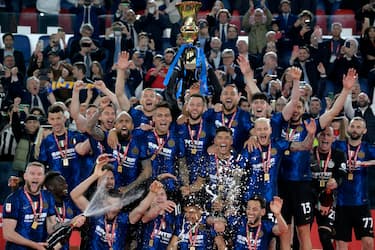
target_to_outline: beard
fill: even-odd
[[[361,139],[362,135],[355,133],[350,133],[349,135],[351,140],[357,140]]]
[[[248,221],[249,225],[252,226],[256,225],[259,221],[259,220],[262,218],[258,217],[253,221]]]

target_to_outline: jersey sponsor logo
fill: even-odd
[[[238,243],[242,245],[246,245],[246,247],[248,243],[248,239],[245,236],[241,235],[237,235],[237,241],[236,239],[237,243]],[[261,244],[261,239],[258,239],[257,242],[257,246],[258,248]],[[250,240],[251,245],[254,246],[255,244],[255,239],[251,239],[253,240]],[[261,233],[262,234],[261,232],[259,237],[261,237]]]
[[[5,211],[8,213],[10,213],[12,209],[12,204],[10,203],[6,203],[5,207]]]
[[[166,148],[163,147],[161,151],[160,150],[159,155],[161,155],[167,157],[171,157],[172,153],[172,149]],[[149,142],[148,144],[148,148],[152,149],[151,150],[151,152],[153,152],[158,149],[158,145],[152,142]]]
[[[125,157],[125,158],[122,162],[122,166],[129,168],[132,168],[136,167],[136,158],[129,157]]]
[[[24,222],[26,223],[30,223],[34,221],[34,214],[25,214],[24,218]],[[38,217],[38,222],[43,222],[47,216],[47,214],[48,213],[44,212]]]
[[[155,229],[154,233],[156,234],[155,238],[159,238],[160,242],[160,243],[165,244],[169,244],[170,238],[171,240],[172,234],[170,233],[161,231],[159,234],[157,229]]]
[[[68,159],[75,159],[76,157],[76,153],[74,148],[69,148],[66,150],[67,158]],[[60,151],[54,151],[56,152],[52,152],[51,155],[53,159],[53,160],[60,159],[61,159],[61,155]]]
[[[332,174],[332,172],[313,172],[312,174],[312,178],[315,179],[327,179],[331,178]]]
[[[105,230],[99,225],[97,225],[95,229],[95,233],[99,236],[101,241],[103,242],[107,242],[107,239]],[[115,231],[113,238],[116,238],[116,233]],[[112,233],[111,235],[110,233],[108,238],[112,238]]]

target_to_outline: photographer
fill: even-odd
[[[159,52],[163,50],[162,45],[163,44],[162,39],[164,29],[168,27],[169,21],[168,16],[164,14],[160,13],[160,12],[155,1],[153,0],[149,0],[147,4],[147,6],[143,16],[141,16],[140,21],[140,26],[141,28],[144,32],[152,34],[153,39],[155,44],[155,51]]]
[[[105,10],[102,6],[102,1],[100,0],[78,0],[77,5],[75,8],[71,9],[71,13],[76,14],[76,18],[74,30],[74,34],[75,36],[79,35],[81,27],[86,24],[88,24],[92,25],[93,29],[93,37],[98,39],[99,35],[104,31],[100,32],[99,16],[105,14]]]
[[[72,60],[71,60],[73,64],[76,62],[84,62],[84,63],[86,67],[86,77],[89,77],[90,72],[90,68],[92,61],[99,61],[99,62],[105,58],[105,54],[103,50],[95,45],[89,37],[83,37],[80,41],[80,47],[81,47],[80,51],[73,56]]]
[[[311,12],[307,10],[303,10],[298,16],[298,18],[292,27],[290,31],[291,32],[290,36],[292,40],[292,44],[294,45],[303,46],[308,46],[310,43],[311,34],[313,33],[313,20],[314,16]]]
[[[105,39],[103,43],[103,47],[107,49],[109,53],[107,63],[107,69],[112,68],[117,62],[119,53],[122,51],[130,51],[134,46],[132,38],[130,33],[126,26],[122,22],[114,22],[111,27],[106,29]]]

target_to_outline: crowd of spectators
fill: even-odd
[[[14,35],[6,32],[2,37],[3,46],[0,50],[0,170],[0,198],[2,202],[9,193],[8,179],[11,175],[23,178],[26,167],[30,162],[41,161],[49,171],[58,171],[66,180],[74,202],[80,209],[83,182],[103,175],[102,170],[95,169],[95,162],[98,156],[108,153],[118,164],[112,169],[116,187],[123,193],[150,178],[161,180],[169,199],[198,193],[200,177],[210,178],[209,170],[196,169],[196,173],[187,174],[187,182],[181,166],[192,164],[187,157],[181,162],[186,150],[194,157],[197,149],[218,168],[222,159],[212,158],[212,154],[220,155],[224,145],[241,154],[245,141],[250,145],[257,117],[279,118],[280,128],[286,122],[287,135],[281,133],[279,137],[293,142],[294,135],[302,145],[289,144],[291,151],[306,150],[304,138],[297,136],[303,127],[289,128],[293,122],[310,117],[319,121],[316,129],[304,124],[304,137],[330,126],[336,140],[345,140],[347,130],[352,136],[351,124],[361,121],[368,128],[360,132],[361,139],[371,147],[375,142],[375,108],[374,104],[375,58],[375,30],[374,25],[375,1],[328,1],[324,0],[296,1],[283,0],[279,1],[254,0],[246,1],[200,1],[207,16],[196,21],[199,31],[195,45],[203,51],[205,63],[197,61],[194,68],[190,68],[186,54],[175,60],[181,46],[187,45],[180,31],[181,23],[175,4],[182,1],[77,0],[46,0],[26,1],[3,1],[4,11],[20,12],[23,6],[34,7],[53,23],[62,8],[76,14],[73,37],[67,40],[63,27],[49,37],[47,45],[39,41],[28,60],[21,51],[14,50]],[[329,23],[329,36],[324,38],[323,29],[316,24],[315,16],[317,8],[330,15],[339,9],[350,9],[356,14],[359,36],[342,38],[343,25],[339,22]],[[267,200],[267,212],[273,212],[279,222],[278,228],[269,228],[276,236],[284,232],[284,218],[280,216],[282,201],[277,198]],[[206,137],[204,144],[194,146],[194,135],[201,135],[202,125],[192,133],[189,125],[183,129],[179,127],[194,120],[197,112],[200,119],[210,121],[202,127]],[[222,223],[206,223],[216,229],[215,236],[205,235],[221,249],[229,237],[226,231],[218,229]],[[296,220],[302,250],[309,246],[304,222]],[[111,24],[103,30],[100,15],[109,13],[113,16]],[[203,98],[197,95],[203,84],[200,75],[207,74],[207,90]],[[225,217],[225,222],[232,220],[225,214],[239,204],[230,204],[223,213],[215,214],[216,218]],[[362,231],[363,246],[374,246],[368,239],[368,231]],[[370,201],[375,202],[375,185],[369,182]],[[311,181],[311,170],[301,180],[290,178],[282,181]],[[130,164],[139,164],[124,177],[121,172]],[[165,223],[165,217],[155,216],[147,222]],[[189,102],[203,99],[202,111]],[[232,21],[232,13],[241,14],[239,25]],[[195,206],[215,210],[217,203]],[[369,167],[365,178],[375,178],[375,172]],[[262,199],[252,198],[257,202],[261,209],[265,209]],[[28,171],[24,182],[33,186]],[[173,233],[169,238],[173,244],[179,244]],[[366,158],[372,156],[372,149],[367,149]],[[126,141],[131,134],[136,142]],[[127,160],[129,151],[135,161]],[[7,211],[7,219],[16,219]],[[286,157],[293,153],[284,148]],[[258,124],[270,124],[262,119]],[[280,246],[285,247],[285,236]],[[364,207],[371,203],[363,200]],[[202,114],[205,105],[209,110]],[[193,204],[183,203],[187,208]],[[237,164],[241,161],[230,158]],[[218,136],[223,134],[231,139]],[[11,236],[10,241],[17,243]]]

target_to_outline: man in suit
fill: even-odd
[[[116,22],[112,24],[112,26],[108,29],[107,30],[105,35],[105,39],[103,43],[103,47],[107,49],[109,53],[107,63],[107,69],[109,69],[116,63],[117,63],[119,53],[122,51],[130,51],[134,48],[132,37],[130,33],[126,27],[122,22]],[[113,37],[109,37],[111,33],[113,33]]]
[[[86,77],[90,77],[91,67],[91,63],[94,61],[102,61],[105,57],[104,51],[100,48],[95,45],[91,38],[87,37],[83,37],[80,41],[80,47],[81,47],[80,51],[73,56],[72,60],[71,60],[73,64],[76,62],[84,62],[84,63],[86,67]]]
[[[48,93],[47,91],[40,92],[40,83],[39,79],[34,76],[27,78],[26,85],[26,90],[23,91],[22,98],[22,104],[27,104],[30,108],[39,107],[45,114],[50,105],[56,102],[53,92]]]
[[[231,17],[231,15],[227,9],[220,9],[216,15],[217,23],[213,30],[211,34],[211,36],[215,36],[219,37],[222,42],[223,43],[227,41],[228,37],[228,30],[229,24]]]
[[[300,47],[298,51],[297,58],[295,58],[295,55],[292,55],[291,62],[293,62],[292,66],[293,65],[300,68],[302,71],[302,75],[301,80],[311,85],[313,90],[313,95],[317,95],[318,93],[318,83],[320,78],[319,75],[316,62],[311,58],[310,57],[310,52],[308,48],[304,46]]]
[[[15,59],[15,63],[20,73],[24,76],[25,76],[26,70],[24,57],[22,52],[14,49],[13,44],[14,46],[14,37],[12,33],[5,33],[2,38],[4,46],[4,48],[0,50],[0,61],[3,62],[6,56],[9,55],[13,55],[14,59]]]
[[[292,13],[291,12],[290,1],[288,0],[282,0],[280,3],[279,7],[280,11],[278,17],[277,15],[276,20],[275,20],[279,27],[280,32],[282,33],[282,37],[279,39],[278,44],[278,49],[280,61],[282,67],[287,67],[288,65],[288,60],[290,59],[292,48],[292,41],[290,36],[290,32],[293,26],[297,19],[297,16]]]
[[[234,51],[231,49],[224,49],[222,53],[222,57],[223,63],[219,66],[219,70],[221,70],[225,72],[227,77],[225,85],[231,84],[235,84],[240,92],[244,95],[246,93],[244,79],[240,69],[238,65],[234,64],[235,56]]]
[[[319,47],[320,55],[322,59],[323,63],[326,68],[328,72],[331,72],[333,65],[334,61],[341,56],[341,47],[344,45],[345,41],[341,36],[342,28],[342,24],[337,22],[334,23],[332,23],[331,29],[331,33],[332,37],[330,39],[326,40],[321,43],[319,43]]]

